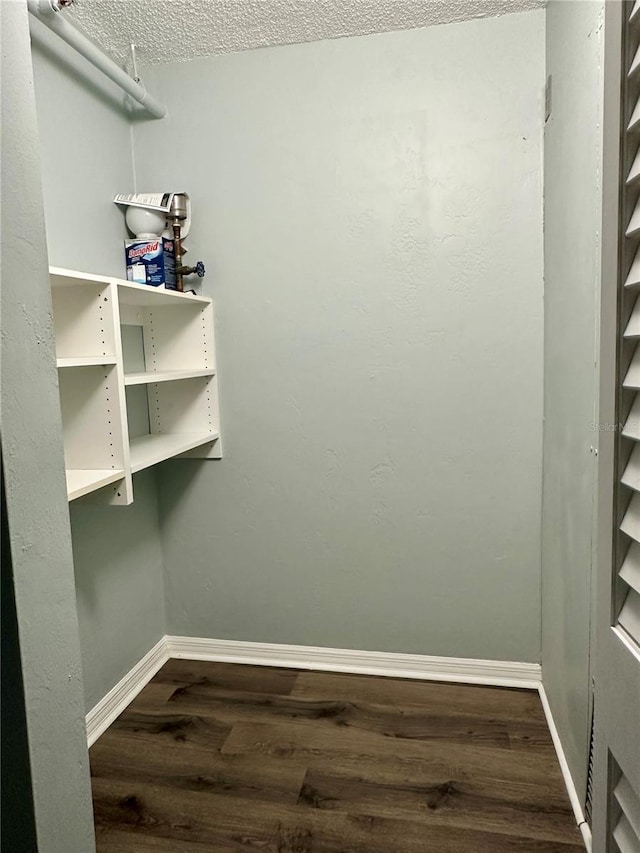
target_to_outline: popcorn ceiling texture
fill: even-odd
[[[136,44],[140,64],[157,64],[189,60],[198,57],[236,52],[254,48],[417,28],[540,8],[544,6],[544,0],[77,0],[74,9],[69,13],[86,32],[124,66],[130,63],[130,42]]]

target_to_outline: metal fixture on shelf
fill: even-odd
[[[204,263],[200,260],[193,266],[184,266],[183,257],[187,250],[182,246],[182,231],[183,225],[190,217],[190,209],[189,198],[186,193],[177,193],[173,196],[167,219],[171,226],[173,234],[174,248],[176,289],[180,292],[184,291],[184,276],[194,274],[201,278],[205,275]]]

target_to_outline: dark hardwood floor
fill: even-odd
[[[486,853],[576,851],[582,848],[539,699],[533,691],[446,684],[224,664],[171,660],[90,750],[98,853],[343,853]]]

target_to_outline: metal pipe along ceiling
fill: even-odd
[[[142,106],[152,117],[160,119],[165,116],[167,111],[166,106],[148,92],[144,86],[132,78],[112,59],[70,23],[55,9],[54,5],[48,2],[43,3],[39,0],[27,0],[29,12],[90,62]]]

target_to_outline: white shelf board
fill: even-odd
[[[71,286],[91,284],[99,284],[106,285],[110,284],[112,280],[110,277],[81,272],[57,267],[50,267],[49,270],[51,284],[53,287],[60,286]]]
[[[168,304],[210,304],[212,300],[208,297],[198,296],[186,293],[134,283],[127,280],[109,276],[105,276],[57,267],[49,267],[51,286],[68,286],[92,284],[116,284],[120,289],[119,299],[122,304],[142,306],[154,306]]]
[[[152,372],[133,372],[125,375],[125,385],[128,386],[171,381],[194,378],[211,376],[215,375],[215,370],[208,368],[203,369],[185,370],[168,370]]]
[[[57,368],[63,368],[93,366],[112,365],[116,364],[116,356],[88,356],[86,357],[62,358],[57,358]]]
[[[205,305],[210,304],[212,300],[208,297],[203,297],[162,288],[157,288],[147,285],[138,284],[124,280],[114,280],[119,289],[119,300],[121,304],[148,307],[155,307],[172,304],[183,304]]]
[[[149,434],[131,439],[130,446],[131,472],[135,473],[146,468],[203,444],[216,440],[220,436],[216,431],[207,433]]]
[[[66,474],[68,500],[71,501],[107,485],[122,479],[125,475],[124,470],[109,469],[105,470],[91,469],[87,470],[71,469],[67,469]]]

